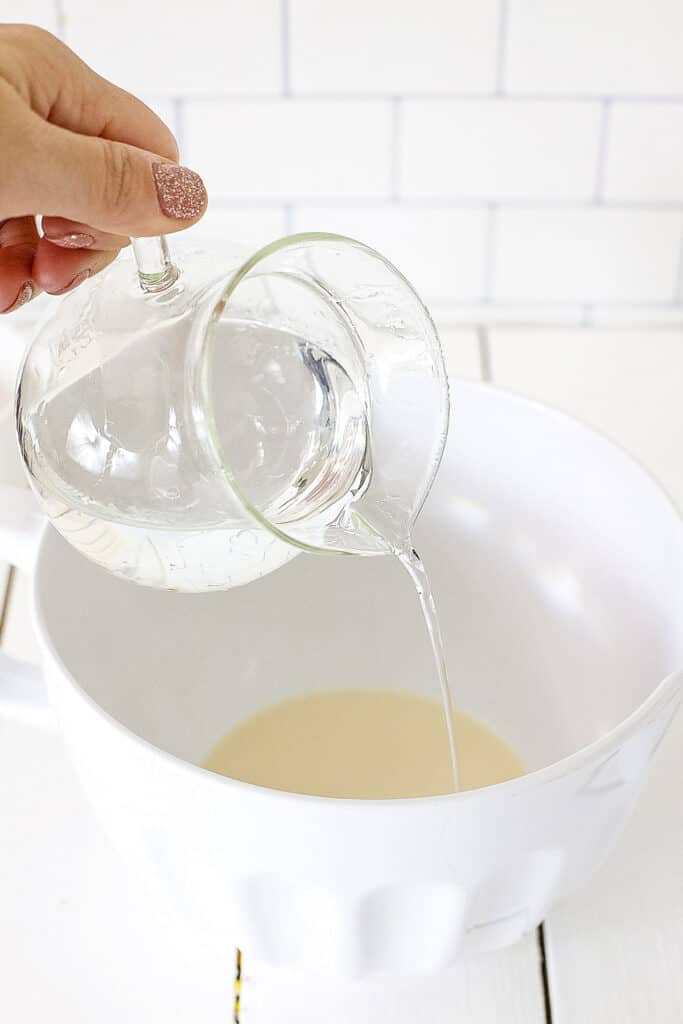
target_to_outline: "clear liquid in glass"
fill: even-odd
[[[54,389],[25,418],[23,427],[33,459],[43,459],[41,478],[50,480],[50,465],[59,465],[60,473],[43,492],[53,523],[77,549],[110,571],[143,584],[186,591],[224,589],[266,573],[295,554],[249,517],[226,514],[227,480],[219,473],[208,473],[199,448],[186,396],[184,332],[166,329],[131,343],[62,389]],[[345,371],[336,361],[297,335],[258,324],[233,321],[216,325],[212,361],[212,391],[217,445],[240,489],[265,518],[282,527],[318,514],[350,496],[355,480],[366,471],[367,425],[363,405]]]

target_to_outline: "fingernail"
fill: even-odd
[[[59,290],[50,292],[53,296],[60,296],[75,288],[92,275],[90,269],[85,269],[75,276],[69,283]]]
[[[30,282],[25,282],[20,289],[13,304],[1,312],[6,313],[13,312],[31,300],[34,293],[34,285]]]
[[[86,249],[92,247],[95,242],[95,237],[87,233],[82,233],[76,232],[53,235],[46,232],[45,237],[53,244],[69,249]]]
[[[169,163],[158,162],[151,165],[160,208],[165,216],[176,219],[192,219],[201,214],[207,205],[207,193],[200,176],[188,168]]]

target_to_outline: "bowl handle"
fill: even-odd
[[[47,689],[42,671],[38,666],[21,661],[0,650],[0,718],[5,717],[42,728],[56,728],[56,719],[48,698]]]
[[[6,561],[24,571],[32,572],[34,567],[40,540],[45,523],[45,519],[41,513],[35,497],[27,487],[0,485],[0,559]]]
[[[34,567],[40,539],[45,522],[33,493],[26,487],[0,485],[0,559],[31,573]],[[43,675],[39,667],[19,660],[0,650],[0,717],[6,717],[43,727],[51,727],[56,723],[49,701]]]

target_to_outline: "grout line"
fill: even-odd
[[[173,111],[175,135],[179,151],[182,157],[184,153],[185,133],[185,110],[183,98],[177,97],[171,100]]]
[[[262,210],[277,209],[281,209],[283,203],[289,201],[283,198],[271,199],[264,199],[246,198],[237,200],[233,200],[222,197],[212,198],[211,203],[212,209],[241,210],[246,208]],[[310,204],[304,200],[297,200],[298,204],[309,206]],[[321,207],[332,205],[327,203],[320,203]]]
[[[240,1024],[242,999],[243,972],[242,955],[241,949],[238,947],[235,951],[235,959],[233,989],[234,995],[233,1018],[234,1024]]]
[[[231,104],[247,104],[272,103],[282,99],[284,87],[290,87],[290,58],[283,62],[280,87],[277,91],[250,92],[228,91],[220,93],[208,92],[194,92],[186,96],[187,100],[210,104],[220,103]],[[384,92],[351,93],[339,92],[285,92],[284,96],[294,104],[319,103],[328,103],[333,104],[342,103],[387,104],[396,93]],[[402,98],[422,99],[426,97],[402,94]],[[284,44],[281,44],[281,57],[285,56]],[[491,99],[490,94],[482,94],[479,99],[487,97]]]
[[[290,67],[289,58],[283,65],[279,90],[269,90],[261,92],[250,92],[228,91],[222,93],[206,92],[194,92],[184,95],[186,99],[193,102],[212,104],[220,103],[229,104],[251,104],[266,103],[271,104],[282,99],[285,86],[289,89]],[[365,103],[386,104],[396,93],[337,93],[333,92],[307,93],[292,93],[288,92],[283,95],[294,104],[301,103]],[[284,55],[284,47],[281,43],[281,54]]]
[[[62,41],[64,41],[66,37],[67,18],[63,0],[54,0],[57,34]]]
[[[669,96],[644,96],[624,94],[561,94],[517,93],[506,91],[503,95],[508,102],[569,104],[574,103],[599,104],[608,100],[612,103],[683,105],[683,93]],[[242,92],[237,91],[192,93],[188,99],[204,102],[271,102],[278,99],[283,93],[285,84],[288,90],[284,94],[290,97],[290,47],[288,18],[286,26],[283,16],[282,43],[283,71],[281,92]],[[381,91],[365,91],[353,92],[312,90],[291,95],[291,99],[296,102],[385,102],[391,100],[397,93]],[[438,92],[419,92],[407,91],[399,93],[403,100],[431,102],[479,102],[483,100],[494,102],[497,94],[490,91],[451,92],[445,90]],[[288,0],[281,0],[284,10],[288,5]]]
[[[676,284],[674,296],[675,301],[679,303],[683,302],[683,233],[682,231],[679,256],[676,280]]]
[[[575,320],[554,320],[547,317],[541,319],[531,319],[527,318],[502,320],[492,319],[486,322],[486,329],[500,333],[527,331],[560,331],[573,332],[584,329],[599,333],[609,333],[617,329],[621,332],[626,331],[670,334],[674,331],[678,336],[683,328],[683,316],[679,322],[612,320],[583,324],[579,317]],[[433,317],[441,329],[460,330],[476,330],[482,324],[481,317],[475,317],[460,319],[451,317],[448,313],[442,313]]]
[[[392,203],[398,203],[400,199],[400,191],[399,187],[400,179],[400,151],[402,138],[401,134],[402,120],[402,106],[400,97],[396,96],[392,98],[391,152],[391,172],[390,191]]]
[[[9,566],[9,571],[4,596],[0,604],[0,643],[2,642],[3,636],[7,621],[9,610],[11,597],[14,585],[16,571],[14,566]]]
[[[597,205],[604,205],[604,192],[608,145],[611,120],[612,102],[608,97],[603,100],[599,131],[597,159],[596,164],[596,172],[594,192],[594,200]]]
[[[495,96],[499,97],[505,95],[504,85],[509,16],[509,4],[508,0],[499,0],[498,7],[498,14],[499,22],[498,27]]]
[[[492,364],[492,356],[490,344],[489,331],[486,326],[479,324],[476,328],[479,355],[480,369],[482,380],[487,383],[491,383],[493,379]]]
[[[591,306],[598,307],[600,311],[619,310],[650,310],[679,312],[683,315],[683,310],[678,302],[673,301],[621,300],[592,297],[590,301]],[[586,303],[586,298],[578,296],[570,299],[544,298],[535,295],[527,298],[498,297],[489,304],[493,310],[497,307],[508,308],[514,307],[527,308],[535,306],[550,307],[558,309],[573,309]],[[452,306],[475,306],[484,304],[476,300],[457,298],[441,295],[431,295],[429,301],[448,303]]]
[[[614,320],[583,324],[579,321],[554,320],[546,318],[542,320],[526,319],[486,321],[487,327],[498,335],[517,334],[521,331],[545,333],[554,332],[573,334],[584,331],[594,334],[608,334],[618,330],[620,333],[651,334],[675,335],[680,338],[683,327],[683,319],[679,322],[638,322]],[[477,325],[483,321],[474,318],[461,320],[442,317],[435,318],[441,329],[476,331]]]
[[[683,201],[612,201],[597,203],[591,200],[555,199],[546,200],[520,199],[493,200],[485,198],[432,197],[428,198],[401,197],[397,200],[380,197],[357,196],[341,197],[337,195],[308,197],[298,194],[295,198],[298,204],[314,207],[332,207],[341,209],[359,207],[385,208],[398,203],[402,206],[413,209],[440,209],[487,210],[494,206],[498,208],[515,210],[578,211],[613,210],[629,212],[683,212]],[[282,198],[262,198],[247,196],[239,199],[219,197],[214,201],[216,205],[231,206],[269,206],[281,204]]]
[[[290,55],[290,13],[289,0],[281,0],[281,50],[282,76],[281,89],[283,97],[291,97]]]
[[[489,204],[486,229],[482,289],[482,296],[485,303],[491,302],[495,289],[497,243],[498,231],[498,204]]]
[[[541,978],[543,993],[545,1016],[546,1024],[553,1024],[553,1014],[550,990],[548,962],[546,948],[544,924],[542,923],[537,930],[537,937],[539,954]]]

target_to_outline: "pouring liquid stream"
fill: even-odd
[[[411,547],[396,550],[395,555],[408,574],[415,588],[428,634],[439,684],[446,726],[453,782],[454,792],[459,792],[460,784],[455,729],[455,704],[446,665],[442,635],[437,610],[426,569],[416,550]]]

